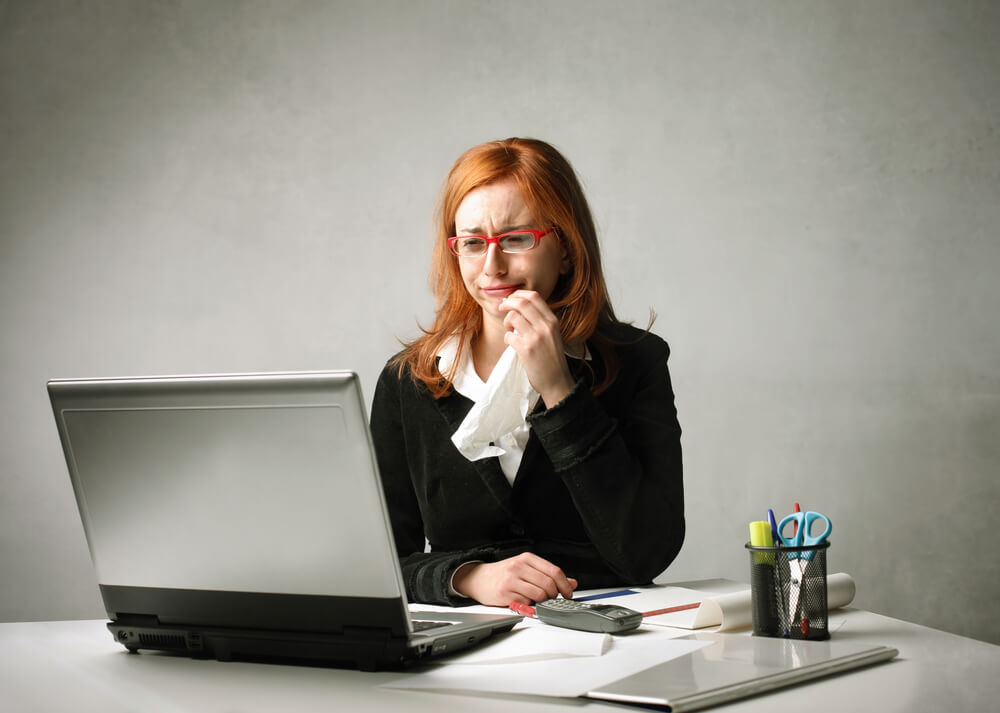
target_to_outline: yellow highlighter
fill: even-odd
[[[774,545],[771,526],[767,521],[754,521],[749,524],[750,534],[750,544],[754,547],[773,547]],[[755,552],[753,559],[755,564],[764,564],[773,565],[775,561],[773,553],[767,552]]]

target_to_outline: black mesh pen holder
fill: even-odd
[[[829,640],[827,588],[827,552],[830,542],[817,545],[799,548],[745,546],[750,555],[751,573],[752,621],[753,635],[806,640]]]

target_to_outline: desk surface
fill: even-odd
[[[619,705],[588,700],[496,695],[475,695],[383,689],[377,685],[401,677],[399,672],[370,673],[348,670],[248,663],[223,663],[147,653],[132,656],[112,640],[103,620],[0,624],[0,689],[5,711],[40,711],[176,713],[198,711],[368,711],[403,710],[412,713],[467,710],[479,713],[523,713],[628,710]],[[942,709],[950,712],[994,710],[1000,697],[1000,647],[859,610],[846,609],[831,614],[831,634],[838,640],[897,647],[900,656],[889,663],[715,708],[721,710],[773,712],[779,705],[812,711],[877,710],[886,712]]]

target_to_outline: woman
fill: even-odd
[[[413,601],[457,605],[472,601],[499,606],[572,596],[574,589],[648,583],[674,560],[684,539],[681,438],[667,362],[670,348],[656,336],[617,321],[609,302],[591,213],[572,167],[552,146],[537,140],[515,138],[476,146],[459,157],[449,174],[439,204],[431,280],[438,304],[434,325],[389,362],[378,381],[372,411],[372,434],[408,596]],[[481,431],[511,409],[518,414],[484,444],[466,442],[468,431]]]

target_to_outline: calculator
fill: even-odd
[[[560,627],[602,633],[620,633],[637,628],[642,620],[642,614],[638,611],[615,605],[581,602],[570,599],[557,598],[535,603],[535,616],[542,622]]]

